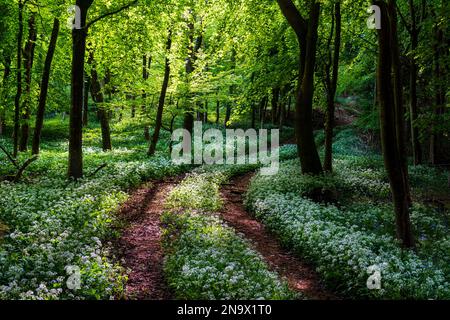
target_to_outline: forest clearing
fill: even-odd
[[[119,0],[0,0],[0,300],[450,300],[450,183],[449,32],[450,2],[439,0],[346,1],[342,0]],[[188,303],[181,312],[188,313]]]

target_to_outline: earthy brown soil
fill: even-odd
[[[125,294],[128,299],[151,300],[160,300],[171,299],[171,295],[164,278],[163,269],[163,254],[161,246],[161,226],[160,217],[164,210],[164,206],[165,198],[173,187],[180,181],[182,177],[177,177],[158,182],[154,182],[142,187],[133,193],[129,200],[123,205],[120,211],[120,216],[128,226],[124,229],[120,238],[117,244],[119,255],[123,262],[123,266],[130,271]]]
[[[264,225],[258,221],[247,212],[243,204],[243,196],[247,189],[253,173],[235,178],[222,189],[222,196],[224,200],[224,208],[221,213],[222,218],[226,221],[228,225],[236,229],[236,231],[242,233],[252,244],[255,250],[259,252],[272,270],[277,272],[282,277],[286,279],[291,289],[302,294],[308,298],[313,299],[336,299],[338,298],[326,290],[321,283],[317,274],[310,265],[302,261],[280,245],[275,236],[265,229]]]

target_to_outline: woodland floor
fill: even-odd
[[[120,215],[127,225],[117,244],[119,255],[123,262],[124,267],[129,270],[129,277],[126,287],[126,299],[158,300],[172,299],[173,297],[164,278],[163,267],[164,254],[161,245],[161,223],[160,218],[164,210],[165,199],[173,188],[183,179],[184,175],[148,184],[136,190],[120,210]],[[281,246],[275,237],[259,222],[246,211],[243,202],[243,197],[254,173],[249,173],[233,179],[222,188],[223,209],[220,213],[223,220],[250,242],[252,246],[262,257],[266,262],[271,270],[276,272],[285,279],[292,290],[310,299],[337,299],[334,295],[324,288],[317,274],[312,267]]]

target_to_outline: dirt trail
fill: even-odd
[[[250,173],[233,179],[222,190],[222,196],[224,200],[224,208],[221,213],[222,218],[226,221],[228,225],[236,229],[236,231],[242,233],[252,244],[255,250],[259,252],[272,270],[276,272],[282,277],[286,279],[291,289],[301,293],[311,299],[338,299],[333,294],[324,289],[320,282],[319,277],[312,267],[300,260],[290,252],[282,247],[277,240],[275,236],[265,229],[264,225],[258,221],[247,212],[243,204],[243,197],[249,185],[250,180],[254,173]]]
[[[165,199],[171,190],[182,180],[184,176],[179,176],[161,181],[148,183],[133,193],[129,200],[122,206],[119,215],[126,225],[116,245],[117,250],[123,266],[130,270],[125,292],[127,299],[150,300],[164,300],[172,298],[171,294],[164,277],[163,268],[164,255],[161,246],[161,226],[160,217],[164,210]],[[249,173],[236,178],[222,188],[222,196],[224,200],[224,209],[221,213],[222,218],[232,227],[249,239],[255,250],[259,252],[272,270],[278,273],[281,277],[285,278],[292,289],[312,299],[337,299],[323,288],[317,275],[312,268],[300,260],[287,250],[281,247],[274,235],[268,232],[263,225],[254,218],[245,210],[242,197],[248,187],[250,180],[254,173]]]
[[[121,208],[119,215],[128,225],[123,232],[117,244],[119,257],[124,261],[123,266],[130,270],[129,277],[126,287],[126,297],[129,299],[148,300],[162,300],[171,299],[171,295],[164,278],[163,269],[163,254],[161,246],[161,226],[160,217],[163,212],[165,199],[170,191],[183,177],[176,177],[162,181],[150,183],[135,191],[128,201]]]

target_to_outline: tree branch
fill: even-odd
[[[109,164],[105,163],[101,165],[95,170],[95,171],[88,176],[88,178],[90,178],[96,175],[98,172],[106,167],[107,167],[107,165]]]
[[[16,168],[17,169],[19,169],[19,167],[16,161],[12,156],[7,150],[8,149],[4,148],[1,144],[0,146],[0,150],[2,150],[6,155],[10,161]]]
[[[119,8],[110,12],[104,14],[98,17],[86,24],[87,25],[83,28],[87,29],[100,20],[112,15],[116,14],[122,11],[127,9],[132,6],[138,3],[138,0],[135,0],[130,3]]]
[[[32,163],[38,159],[38,156],[33,156],[33,157],[29,159],[21,166],[16,175],[14,178],[13,182],[18,183],[21,177],[22,177],[23,173],[28,166]]]
[[[307,24],[305,19],[301,15],[299,11],[295,5],[291,0],[276,0],[283,14],[295,32],[298,38],[306,37],[307,31]]]

